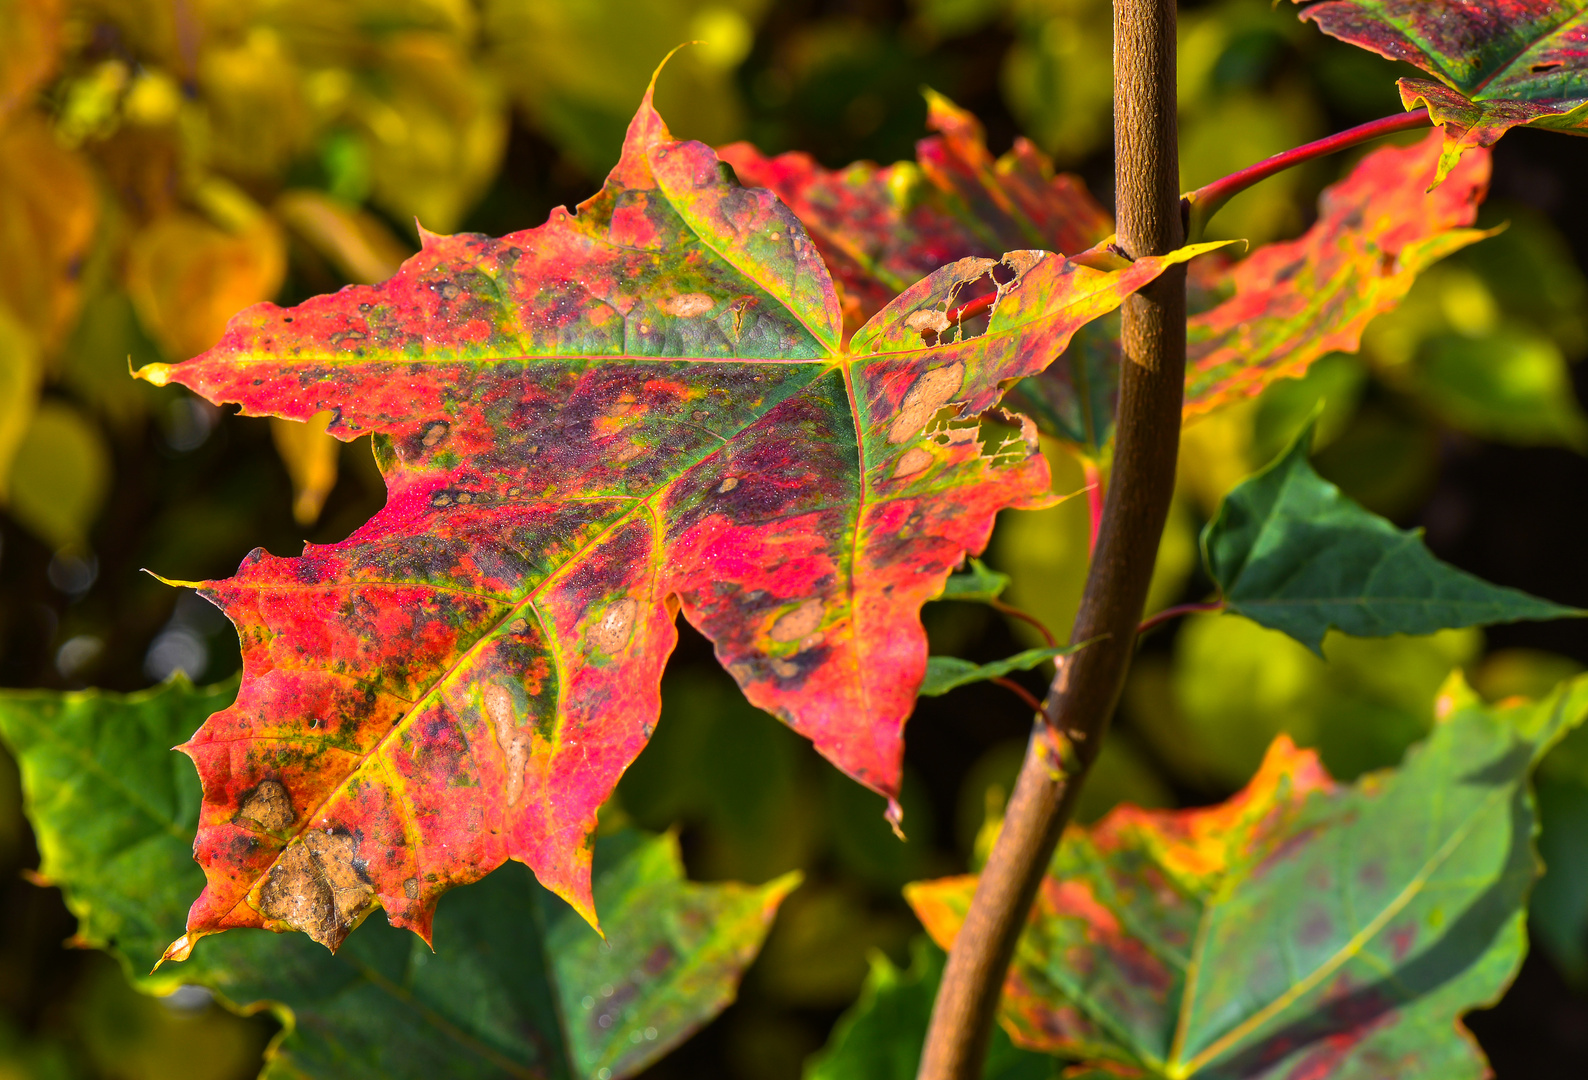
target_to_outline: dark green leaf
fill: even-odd
[[[1314,471],[1307,460],[1314,425],[1308,424],[1282,457],[1232,490],[1202,536],[1202,548],[1208,572],[1223,592],[1229,610],[1286,633],[1320,654],[1324,635],[1330,627],[1361,637],[1430,633],[1441,629],[1517,621],[1578,616],[1583,612],[1488,583],[1435,558],[1424,545],[1420,530],[1404,531],[1354,503]]]
[[[973,557],[968,560],[968,569],[950,576],[946,582],[940,599],[988,603],[998,598],[1011,581],[1009,575],[992,570],[980,560]]]
[[[606,942],[516,863],[442,899],[436,917],[434,954],[415,936],[371,919],[334,956],[302,936],[246,930],[201,942],[190,959],[138,980],[158,992],[186,982],[206,985],[240,1008],[272,1003],[288,1027],[268,1071],[315,1078],[530,1077],[605,1080],[636,1074],[728,1004],[780,901],[799,879],[789,874],[761,887],[685,882],[675,838],[624,831],[602,838],[595,857],[595,894],[603,907]],[[182,931],[187,905],[204,880],[191,852],[201,797],[192,764],[169,750],[236,695],[236,682],[197,690],[180,679],[141,694],[10,692],[0,695],[0,735],[19,760],[28,812],[42,851],[41,873],[59,886],[80,921],[80,940],[116,952],[138,978]]]
[[[919,692],[921,696],[939,696],[961,686],[1001,677],[1018,670],[1030,670],[1051,659],[1073,653],[1079,647],[1058,647],[1029,649],[1002,660],[980,665],[957,657],[941,656],[929,657],[925,679]]]

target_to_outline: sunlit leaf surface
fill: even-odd
[[[1405,531],[1356,504],[1314,471],[1308,460],[1314,425],[1308,424],[1280,459],[1233,489],[1202,536],[1205,565],[1230,609],[1265,626],[1285,632],[1321,655],[1324,636],[1331,627],[1360,638],[1431,633],[1438,630],[1532,619],[1571,617],[1585,613],[1488,583],[1437,559],[1425,546],[1420,530]]]
[[[281,1011],[288,1032],[274,1055],[274,1067],[318,1080],[542,1077],[606,1080],[636,1074],[727,1005],[797,873],[758,887],[685,882],[675,838],[624,831],[601,838],[593,890],[607,917],[604,943],[576,914],[539,887],[522,867],[509,867],[448,898],[436,914],[434,954],[415,937],[376,922],[361,928],[334,957],[301,936],[247,931],[202,943],[187,964],[144,976],[182,925],[187,902],[203,879],[190,854],[201,797],[191,765],[168,749],[236,695],[236,683],[197,690],[180,680],[141,694],[10,692],[0,695],[0,736],[20,762],[28,812],[41,848],[41,875],[60,887],[79,922],[78,943],[113,950],[148,990],[167,990],[180,983],[207,985],[241,1008],[266,1003]]]
[[[894,300],[843,345],[833,281],[796,219],[770,192],[736,185],[707,146],[674,140],[646,98],[604,191],[541,227],[500,238],[431,236],[393,279],[283,309],[263,304],[239,314],[216,349],[184,364],[146,366],[145,379],[185,384],[211,400],[297,420],[331,409],[333,435],[372,433],[390,496],[383,510],[345,541],[284,559],[256,550],[234,578],[199,585],[240,629],[245,663],[240,699],[184,745],[206,783],[196,854],[209,876],[176,957],[204,934],[244,925],[302,929],[332,948],[371,906],[425,937],[437,896],[516,857],[593,922],[587,841],[598,808],[649,737],[680,608],[755,704],[783,718],[851,776],[896,800],[905,724],[926,668],[926,641],[917,614],[963,557],[984,547],[998,509],[1047,503],[1048,473],[1029,424],[991,413],[1006,382],[1037,370],[1082,325],[1202,246],[1104,271],[1034,250],[945,266]],[[998,302],[978,323],[948,324],[957,297],[976,286],[993,290]]]
[[[1588,681],[1577,679],[1545,701],[1486,708],[1458,680],[1446,685],[1435,732],[1396,769],[1368,775],[1351,787],[1334,785],[1313,756],[1280,738],[1249,785],[1226,804],[1192,811],[1147,811],[1122,806],[1092,829],[1071,828],[1055,856],[1005,986],[1000,1019],[1017,1043],[1138,1077],[1297,1080],[1306,1077],[1476,1078],[1488,1075],[1486,1061],[1458,1017],[1498,997],[1515,974],[1525,949],[1523,907],[1538,866],[1531,842],[1535,817],[1526,776],[1545,751],[1588,713]],[[966,876],[911,886],[908,897],[935,940],[947,947],[963,919],[976,879]]]
[[[928,92],[928,126],[938,133],[918,142],[917,159],[884,167],[861,161],[840,170],[826,170],[807,154],[793,151],[770,159],[748,143],[734,143],[718,151],[744,184],[771,188],[799,217],[838,282],[850,330],[880,310],[894,295],[945,263],[969,256],[995,257],[1012,248],[1042,248],[1072,255],[1099,243],[1113,231],[1112,221],[1075,175],[1054,175],[1050,161],[1025,138],[1017,138],[1011,151],[996,160],[986,148],[980,122],[940,95]]]
[[[1588,134],[1588,8],[1579,0],[1326,0],[1306,8],[1300,15],[1328,34],[1396,60],[1410,62],[1439,80],[1400,79],[1401,97],[1408,110],[1425,105],[1445,133],[1437,178],[1442,179],[1468,149],[1490,146],[1512,127],[1525,125]]]

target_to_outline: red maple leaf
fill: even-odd
[[[919,611],[966,553],[982,550],[999,508],[1045,504],[1049,480],[1030,425],[991,416],[1004,387],[1058,353],[1075,329],[1198,248],[1105,271],[1035,250],[957,262],[919,280],[842,345],[839,301],[827,269],[794,215],[769,191],[740,187],[706,145],[674,140],[646,96],[606,186],[573,214],[559,207],[544,226],[499,238],[430,235],[394,278],[283,309],[264,303],[238,315],[216,348],[181,365],[151,365],[139,374],[259,413],[301,419],[331,409],[335,436],[371,434],[390,495],[384,509],[346,540],[285,559],[255,550],[233,578],[198,585],[240,630],[244,670],[240,696],[181,748],[196,762],[206,790],[195,849],[208,881],[169,957],[183,957],[202,935],[246,925],[303,930],[333,949],[372,907],[426,937],[437,895],[515,857],[592,922],[589,837],[600,805],[651,734],[678,611],[707,636],[750,700],[790,724],[844,771],[893,801],[900,781],[902,734],[927,662]],[[997,290],[991,316],[957,324],[947,315],[972,290]]]

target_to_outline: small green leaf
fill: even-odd
[[[1401,765],[1348,786],[1335,784],[1311,754],[1280,738],[1247,788],[1222,805],[1174,812],[1120,807],[1095,827],[1068,831],[1042,884],[1005,985],[999,1017],[1018,1045],[1078,1059],[1103,1075],[1112,1063],[1125,1075],[1211,1080],[1393,1076],[1400,1080],[1474,1080],[1490,1074],[1476,1043],[1458,1022],[1463,1013],[1496,1001],[1516,974],[1526,948],[1524,906],[1539,865],[1531,843],[1536,815],[1526,779],[1541,757],[1588,714],[1588,677],[1578,677],[1544,701],[1487,707],[1454,676],[1441,694],[1439,724]],[[975,889],[974,877],[912,884],[906,896],[939,945],[953,943]]]
[[[1320,654],[1325,633],[1332,627],[1359,638],[1431,633],[1436,630],[1526,620],[1580,616],[1584,612],[1489,583],[1436,559],[1423,544],[1420,530],[1404,531],[1354,503],[1314,471],[1307,460],[1314,426],[1310,422],[1279,459],[1232,490],[1202,536],[1202,548],[1207,571],[1223,592],[1229,610],[1286,633]]]
[[[968,560],[968,569],[950,576],[945,583],[944,589],[939,599],[989,603],[998,598],[1011,581],[1010,576],[991,569],[980,560],[973,557]]]
[[[434,922],[435,953],[416,937],[371,918],[333,956],[305,937],[249,929],[202,942],[189,960],[143,976],[182,928],[189,900],[205,879],[191,855],[202,793],[192,765],[170,749],[236,696],[237,683],[197,689],[181,678],[140,694],[0,692],[0,736],[19,760],[27,810],[42,853],[41,875],[58,885],[80,922],[79,940],[116,953],[142,989],[161,993],[183,983],[204,984],[238,1007],[273,1006],[288,1029],[267,1067],[267,1074],[343,1080],[388,1080],[440,1076],[481,1080],[529,1076],[560,1080],[614,1080],[639,1072],[724,1008],[758,949],[780,900],[799,882],[793,873],[756,888],[731,882],[699,886],[685,881],[676,838],[625,830],[603,837],[596,851],[594,891],[605,911],[605,942],[570,908],[538,885],[525,867],[513,864],[443,898]]]
[[[979,665],[971,661],[949,656],[931,656],[928,660],[926,675],[919,693],[923,696],[940,696],[960,686],[1001,677],[1017,670],[1030,670],[1049,660],[1075,652],[1079,646],[1062,646],[1058,647],[1029,649],[1001,660]]]
[[[870,958],[871,969],[858,1002],[840,1018],[826,1046],[806,1062],[803,1080],[914,1080],[933,1002],[946,959],[944,952],[922,936],[912,944],[910,968],[901,972],[885,955],[875,951]],[[1058,1075],[1058,1063],[1053,1057],[1016,1048],[1002,1030],[995,1027],[983,1075],[986,1080],[1047,1080]]]

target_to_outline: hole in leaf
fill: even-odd
[[[1563,66],[1563,62],[1559,61],[1550,62],[1533,65],[1530,69],[1533,74],[1540,74],[1555,70]]]

